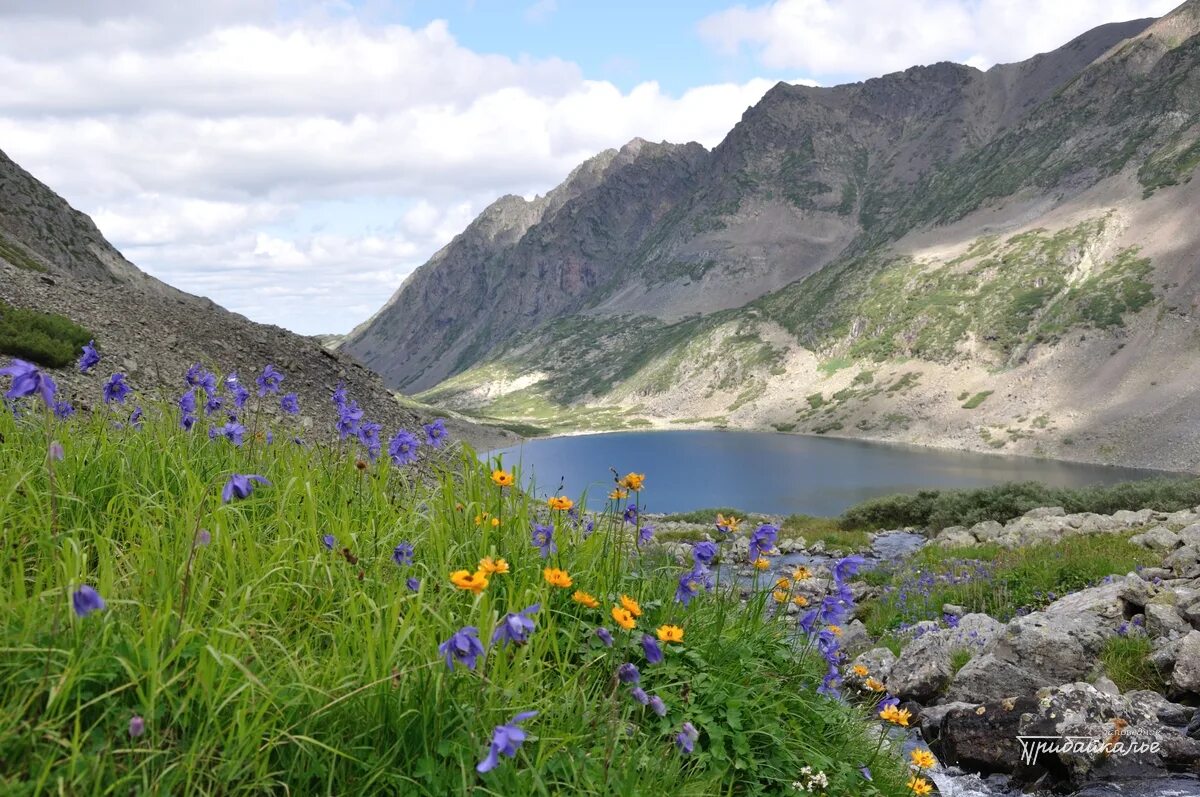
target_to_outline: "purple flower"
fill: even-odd
[[[250,474],[246,475],[236,473],[231,475],[222,492],[222,503],[229,503],[236,498],[245,499],[252,494],[255,482],[269,486],[270,482],[262,476]]]
[[[209,394],[205,404],[205,410],[206,416],[210,416],[220,410],[224,401],[223,397]]]
[[[607,647],[612,647],[614,642],[611,632],[610,633],[606,627],[597,627],[594,632],[596,637]]]
[[[587,540],[594,531],[595,527],[595,519],[590,517],[583,523],[583,539]]]
[[[420,580],[414,577],[410,577],[406,579],[406,586],[409,590],[414,592],[418,591],[420,587]]]
[[[269,393],[273,394],[278,392],[282,381],[284,380],[284,376],[276,370],[272,364],[268,364],[263,370],[259,377],[256,378],[256,383],[258,387],[258,396],[263,397]]]
[[[747,557],[750,562],[756,561],[764,555],[774,552],[779,530],[777,526],[769,524],[761,524],[752,534],[750,539]]]
[[[492,645],[499,643],[506,645],[511,642],[519,645],[524,644],[535,628],[535,622],[527,616],[540,610],[540,604],[534,604],[519,612],[505,615],[495,629],[492,639]]]
[[[0,370],[0,375],[9,375],[12,379],[10,389],[4,394],[7,399],[14,399],[38,393],[47,407],[52,407],[56,390],[56,385],[52,378],[44,374],[34,365],[25,361],[14,358],[9,366]]]
[[[100,362],[100,356],[94,347],[94,339],[82,347],[82,354],[77,363],[78,369],[81,373],[87,373],[96,365]]]
[[[339,411],[346,405],[347,397],[347,390],[344,382],[339,382],[337,386],[331,395],[331,399]]]
[[[637,523],[638,513],[638,506],[634,503],[629,503],[623,513],[624,522],[631,525]]]
[[[873,777],[871,772],[868,766],[864,765],[860,765],[859,770],[863,777],[868,781],[872,781]]]
[[[650,698],[648,694],[640,687],[634,687],[630,693],[634,700],[644,706],[649,704]]]
[[[280,402],[281,409],[288,414],[294,415],[299,413],[300,409],[298,401],[298,397],[296,393],[288,393],[281,397]]]
[[[357,435],[360,442],[367,450],[370,461],[376,461],[381,449],[381,442],[379,437],[379,433],[382,428],[380,424],[368,421],[362,421],[358,426],[357,431]]]
[[[464,664],[469,670],[474,670],[478,657],[484,654],[484,649],[478,637],[478,628],[471,626],[466,626],[456,632],[438,647],[443,656],[449,669],[453,672],[455,663]]]
[[[699,594],[701,587],[711,591],[713,584],[711,572],[701,564],[696,564],[691,571],[685,572],[680,576],[675,596],[676,600],[685,606],[689,605],[690,601]]]
[[[75,413],[73,406],[68,402],[64,401],[55,401],[53,407],[54,416],[60,420],[65,420]]]
[[[643,634],[641,640],[643,650],[649,664],[657,664],[663,662],[663,652],[657,640],[648,634]]]
[[[229,375],[226,379],[226,385],[232,396],[232,401],[236,409],[243,408],[251,394],[239,381],[236,372]]]
[[[401,542],[395,546],[391,557],[393,562],[398,566],[404,566],[412,564],[414,555],[414,549],[412,545],[406,542]]]
[[[87,584],[81,586],[72,594],[72,603],[75,614],[82,618],[96,611],[100,611],[106,609],[106,603],[96,590]]]
[[[675,744],[682,754],[688,755],[693,752],[695,742],[699,739],[699,734],[696,728],[689,722],[684,722],[681,731],[675,736]]]
[[[652,695],[649,699],[649,705],[657,716],[663,717],[667,714],[667,709],[663,700],[657,695]]]
[[[341,438],[344,439],[357,433],[358,425],[364,414],[362,410],[358,407],[356,402],[352,401],[347,405],[343,405],[339,410],[339,414],[336,428]]]
[[[196,538],[196,547],[200,547],[208,545],[211,541],[211,536],[210,532],[204,529],[200,529]]]
[[[645,545],[652,541],[654,535],[655,527],[648,524],[641,527],[639,531],[638,540],[638,545]]]
[[[57,441],[53,441],[49,444],[48,455],[51,460],[58,461],[63,461],[65,454],[62,444]]]
[[[199,385],[201,381],[202,365],[198,362],[197,362],[190,366],[185,375],[186,384],[193,387]]]
[[[129,726],[129,735],[134,738],[137,738],[143,735],[145,731],[145,723],[143,718],[139,715],[135,715],[130,719]]]
[[[197,419],[195,416],[185,415],[181,417],[180,427],[190,431],[193,427]],[[210,434],[210,438],[215,436],[215,432]]]
[[[243,436],[246,431],[245,427],[235,421],[229,421],[217,431],[236,446],[240,446],[243,441]]]
[[[114,403],[123,404],[131,389],[125,381],[125,373],[118,372],[113,374],[103,388],[104,401],[109,404]]]
[[[193,415],[196,413],[197,405],[194,387],[190,389],[183,394],[178,401],[178,405],[181,411],[185,415]]]
[[[336,542],[334,535],[330,534],[327,534],[322,536],[322,541],[327,550],[333,550]]]
[[[406,430],[401,429],[390,439],[388,447],[389,455],[393,463],[400,466],[409,464],[417,460],[417,449],[420,444],[416,437]]]
[[[210,371],[205,371],[201,376],[197,384],[205,392],[206,396],[211,396],[216,394],[216,376]]]
[[[144,414],[142,409],[140,406],[136,406],[130,416],[129,421],[130,425],[137,430],[141,430]]]
[[[627,662],[620,665],[617,670],[617,675],[620,682],[627,684],[637,684],[640,680],[640,673],[634,664]]]
[[[711,565],[719,551],[719,548],[716,543],[709,541],[701,541],[693,544],[692,549],[693,560],[696,564]]]
[[[426,437],[426,444],[436,449],[440,447],[446,438],[447,432],[445,425],[444,420],[439,418],[430,423],[423,426]]]
[[[850,577],[856,574],[858,570],[865,561],[863,556],[855,554],[844,558],[840,560],[834,565],[832,573],[834,579],[838,584],[842,584]]]
[[[495,768],[499,763],[498,756],[502,754],[511,758],[515,757],[518,750],[527,737],[525,731],[519,727],[520,723],[537,715],[536,711],[518,713],[508,724],[497,725],[494,729],[487,756],[475,767],[479,773],[485,773]]]
[[[552,525],[544,525],[535,523],[531,537],[533,545],[539,548],[543,559],[547,558],[558,551],[554,540],[554,530]]]

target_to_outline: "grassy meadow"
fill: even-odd
[[[817,694],[828,664],[790,620],[773,615],[764,591],[746,602],[719,583],[685,604],[675,598],[684,567],[636,549],[617,509],[593,516],[550,509],[530,485],[499,486],[466,444],[425,445],[416,464],[395,465],[386,454],[372,460],[352,437],[291,427],[285,414],[270,428],[249,399],[244,441],[181,428],[179,408],[148,403],[138,424],[129,422],[135,397],[60,421],[33,394],[0,409],[0,788],[5,795],[209,794],[738,795],[795,793],[794,783],[824,772],[827,795],[907,795],[908,767],[880,742],[874,699]],[[649,646],[664,625],[683,630],[657,664]],[[615,621],[622,597],[641,608],[628,631]],[[530,539],[534,524],[553,527],[554,552]],[[232,474],[258,474],[265,482],[230,485]],[[626,662],[640,670],[638,681],[617,677]],[[474,627],[482,652],[469,642]]]

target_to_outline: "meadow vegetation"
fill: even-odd
[[[837,643],[829,632],[804,636],[760,594],[744,602],[734,590],[708,584],[700,553],[692,571],[634,546],[619,511],[580,513],[565,495],[546,501],[499,463],[491,473],[465,444],[449,450],[440,433],[398,430],[381,456],[380,430],[340,391],[336,430],[303,429],[292,412],[295,395],[276,396],[283,376],[265,371],[255,398],[237,382],[191,372],[178,406],[141,403],[125,379],[109,378],[97,413],[85,418],[62,409],[43,373],[10,368],[9,409],[0,409],[0,607],[0,791],[6,794],[664,794],[776,794],[820,772],[828,795],[904,795],[909,768],[871,734],[880,695],[834,697],[828,686]],[[226,401],[217,422],[199,409],[218,395]],[[266,403],[283,405],[267,424]]]

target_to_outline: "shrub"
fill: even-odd
[[[81,347],[94,337],[90,332],[64,316],[13,307],[0,301],[0,353],[24,359],[43,366],[54,367],[63,367],[78,359]]]

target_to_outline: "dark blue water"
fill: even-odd
[[[646,474],[646,488],[641,497],[649,512],[674,512],[722,506],[767,513],[804,513],[829,517],[866,498],[921,489],[983,486],[1012,481],[1032,481],[1067,487],[1113,483],[1161,475],[1161,472],[1018,457],[937,450],[920,447],[798,435],[748,432],[688,430],[618,433],[537,439],[491,453],[502,456],[505,467],[521,466],[523,482],[535,477],[538,495],[553,492],[562,480],[568,495],[577,496],[587,489],[591,506],[602,506],[612,485],[610,466],[622,474],[632,471]]]

